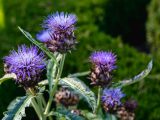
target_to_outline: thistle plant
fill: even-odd
[[[56,12],[46,17],[42,24],[42,30],[37,34],[35,39],[26,31],[19,27],[18,28],[24,35],[27,39],[31,41],[34,45],[28,47],[25,45],[20,45],[17,50],[12,50],[9,55],[3,58],[4,62],[4,68],[5,74],[0,80],[0,84],[7,80],[13,79],[15,83],[23,87],[26,92],[26,95],[17,98],[11,102],[7,110],[4,114],[3,120],[20,120],[26,116],[25,111],[25,107],[33,107],[37,115],[40,120],[54,120],[52,119],[61,120],[107,120],[114,120],[118,119],[123,120],[132,120],[136,117],[134,112],[137,106],[137,102],[134,100],[129,100],[125,101],[125,96],[127,96],[123,91],[123,87],[130,85],[143,79],[148,75],[152,68],[152,61],[148,63],[148,67],[139,74],[134,77],[130,79],[122,80],[115,82],[113,80],[114,75],[113,71],[118,70],[116,63],[117,59],[117,55],[113,52],[109,51],[93,51],[88,58],[91,64],[90,71],[80,72],[74,73],[69,75],[65,77],[62,77],[63,68],[65,60],[66,55],[70,52],[75,48],[77,43],[76,38],[74,34],[76,27],[77,18],[75,14],[71,14],[62,12]],[[90,83],[95,92],[94,92],[79,78],[82,76],[86,76],[86,79],[90,78]],[[81,105],[84,101],[85,106],[81,108]],[[46,75],[46,78],[42,77]],[[44,96],[49,96],[47,98]]]

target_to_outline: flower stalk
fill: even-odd
[[[65,53],[64,55],[63,53],[62,58],[60,62],[57,75],[55,81],[55,83],[51,92],[50,91],[50,96],[45,110],[44,114],[47,115],[48,114],[53,100],[53,96],[55,95],[59,81],[61,76],[64,64],[65,58]]]
[[[100,85],[98,88],[98,94],[97,103],[97,107],[95,111],[96,115],[97,114],[101,105],[101,95],[102,89]]]
[[[39,106],[40,105],[36,103],[35,98],[33,98],[31,103],[34,109],[38,116],[40,120],[45,120],[46,119],[42,112],[42,111]]]

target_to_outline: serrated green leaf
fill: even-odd
[[[28,108],[31,102],[31,98],[33,97],[29,96],[22,96],[24,97],[19,97],[12,101],[8,107],[8,109],[7,107],[8,111],[4,113],[4,118],[3,116],[2,120],[21,120],[23,116],[24,118],[25,114],[25,109],[27,106]]]
[[[42,86],[48,85],[48,80],[44,80],[38,83],[39,88],[40,87],[44,87]]]
[[[116,84],[113,84],[113,87],[123,87],[129,85],[130,85],[143,79],[149,74],[152,69],[152,65],[153,66],[152,60],[151,60],[148,65],[146,69],[141,72],[141,73],[130,79],[121,81]]]
[[[57,64],[56,58],[53,53],[48,50],[43,44],[37,41],[32,37],[30,33],[24,30],[20,27],[18,27],[21,32],[26,36],[27,39],[28,37],[28,41],[29,40],[34,44],[37,46],[43,51],[52,59],[53,59],[56,64]]]
[[[56,119],[59,120],[71,120],[68,116],[58,112],[54,112],[52,111],[47,115],[50,116],[56,116]]]
[[[69,110],[63,107],[59,107],[58,109],[57,107],[56,113],[57,115],[61,115],[60,118],[64,117],[65,118],[68,120],[85,120],[83,117],[73,113]],[[61,120],[63,119],[59,119],[57,120]]]
[[[81,113],[87,120],[104,120],[99,116],[97,116],[97,115],[90,112],[86,110],[82,110]]]
[[[78,93],[88,102],[92,109],[94,111],[96,108],[96,106],[97,108],[95,95],[80,79],[76,78],[72,78],[68,77],[70,78],[63,78],[59,81],[59,85],[66,86],[67,86],[72,89]],[[48,84],[48,80],[43,80],[45,81],[41,81],[38,85],[41,87]],[[53,83],[54,85],[54,80]]]
[[[77,92],[78,93],[84,98],[85,98],[85,99],[89,104],[93,111],[95,110],[97,105],[96,106],[96,101],[95,94],[83,83],[80,79],[76,78],[64,78],[60,80],[60,84],[65,85],[66,85]]]
[[[0,77],[0,85],[5,81],[11,79],[16,79],[16,75],[13,73],[9,74],[5,74],[1,79]]]

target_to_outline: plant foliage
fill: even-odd
[[[26,116],[25,112],[25,108],[30,106],[31,101],[32,97],[33,96],[26,96],[22,97],[19,97],[12,101],[8,107],[8,111],[4,113],[4,118],[3,116],[2,120],[21,120],[23,116],[24,117]]]

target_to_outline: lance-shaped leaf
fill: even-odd
[[[68,75],[68,77],[76,77],[85,76],[90,74],[90,71],[85,71],[87,72],[81,72]]]
[[[16,79],[16,75],[13,73],[9,74],[5,74],[1,79],[0,77],[0,85],[5,81],[11,79]]]
[[[83,98],[86,98],[84,99],[88,102],[92,109],[94,111],[97,105],[96,106],[96,101],[95,94],[83,83],[80,79],[76,78],[72,78],[68,77],[70,78],[64,78],[60,79],[59,84],[59,85],[66,86],[72,89],[76,92],[80,94]],[[45,81],[41,81],[38,85],[41,87],[47,85],[48,85],[49,81],[48,83],[48,80],[43,80]],[[54,85],[54,81],[53,79],[53,83]]]
[[[151,60],[148,65],[146,69],[141,72],[141,73],[130,79],[121,81],[116,84],[113,84],[113,87],[121,87],[129,85],[139,81],[146,77],[150,72],[152,68],[153,65],[152,60]]]
[[[34,44],[37,46],[43,51],[52,59],[53,59],[56,64],[57,64],[56,58],[53,53],[48,50],[43,44],[37,41],[32,37],[30,33],[26,31],[19,27],[18,27],[21,32],[26,36],[27,39],[28,37],[28,41],[29,40]]]
[[[72,89],[78,93],[88,102],[91,107],[93,111],[95,110],[97,105],[96,104],[96,100],[95,95],[82,81],[77,78],[72,78],[68,77],[70,78],[64,78],[60,79],[59,84],[59,85],[66,86]],[[43,80],[45,81],[41,81],[38,85],[41,87],[46,86],[44,85],[48,85],[49,82],[47,81],[49,80]],[[53,83],[54,85],[54,81],[53,79]]]
[[[76,90],[74,91],[78,93],[83,97],[84,97],[87,102],[88,102],[92,109],[94,111],[96,107],[96,100],[95,95],[82,81],[77,78],[64,78],[60,80],[60,84],[65,85],[74,90]]]
[[[27,106],[28,108],[31,102],[31,98],[33,97],[29,96],[22,96],[24,97],[19,97],[12,101],[8,107],[8,109],[7,107],[8,111],[4,113],[4,118],[3,116],[2,120],[20,120],[23,118],[21,117],[25,117],[26,113],[25,115],[25,109]]]

